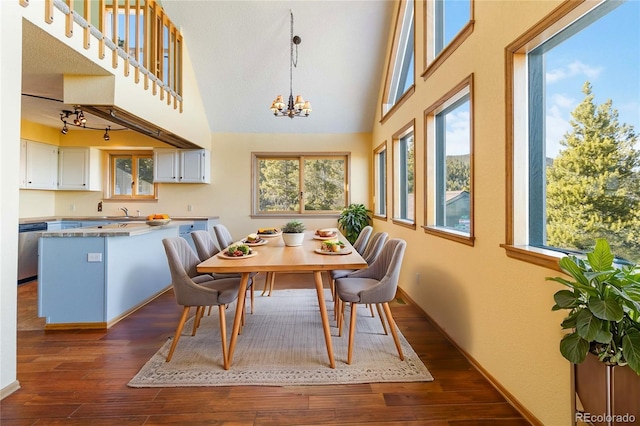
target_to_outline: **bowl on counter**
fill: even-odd
[[[151,220],[147,220],[146,223],[147,225],[152,226],[159,226],[168,224],[171,220],[172,219],[153,219]]]

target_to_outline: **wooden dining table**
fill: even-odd
[[[367,263],[338,230],[335,238],[346,244],[343,252],[349,254],[322,254],[317,252],[320,248],[322,242],[314,231],[306,231],[302,245],[290,247],[285,245],[280,235],[269,237],[263,237],[268,244],[251,247],[255,255],[244,258],[238,258],[230,259],[224,256],[225,250],[201,263],[197,267],[198,272],[205,273],[241,273],[241,278],[231,338],[228,351],[227,363],[223,366],[226,370],[230,368],[241,324],[245,301],[245,296],[250,273],[261,272],[309,272],[313,273],[327,350],[331,368],[335,368],[335,363],[328,317],[324,297],[322,272],[327,271],[345,269],[361,269],[367,267]]]

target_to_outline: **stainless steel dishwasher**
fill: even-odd
[[[38,240],[42,233],[47,230],[47,222],[33,222],[29,223],[19,224],[18,255],[18,284],[20,284],[37,278],[38,272]]]

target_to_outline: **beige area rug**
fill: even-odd
[[[330,369],[315,289],[275,290],[271,297],[261,297],[256,293],[254,315],[247,314],[245,327],[239,336],[230,370],[223,370],[217,307],[210,316],[205,316],[195,337],[191,336],[193,316],[186,324],[171,362],[165,362],[171,342],[171,337],[129,383],[129,387],[168,387],[262,385],[270,386],[432,381],[433,377],[403,336],[399,333],[405,360],[399,359],[391,334],[385,336],[378,316],[372,318],[368,308],[359,307],[352,365],[346,364],[348,341],[347,329],[343,329],[343,336],[338,338],[329,291],[325,293],[330,321],[336,368]],[[235,304],[227,310],[227,328],[230,337]]]

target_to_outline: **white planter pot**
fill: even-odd
[[[284,242],[286,246],[300,246],[302,243],[304,239],[304,233],[282,233],[282,237]]]

